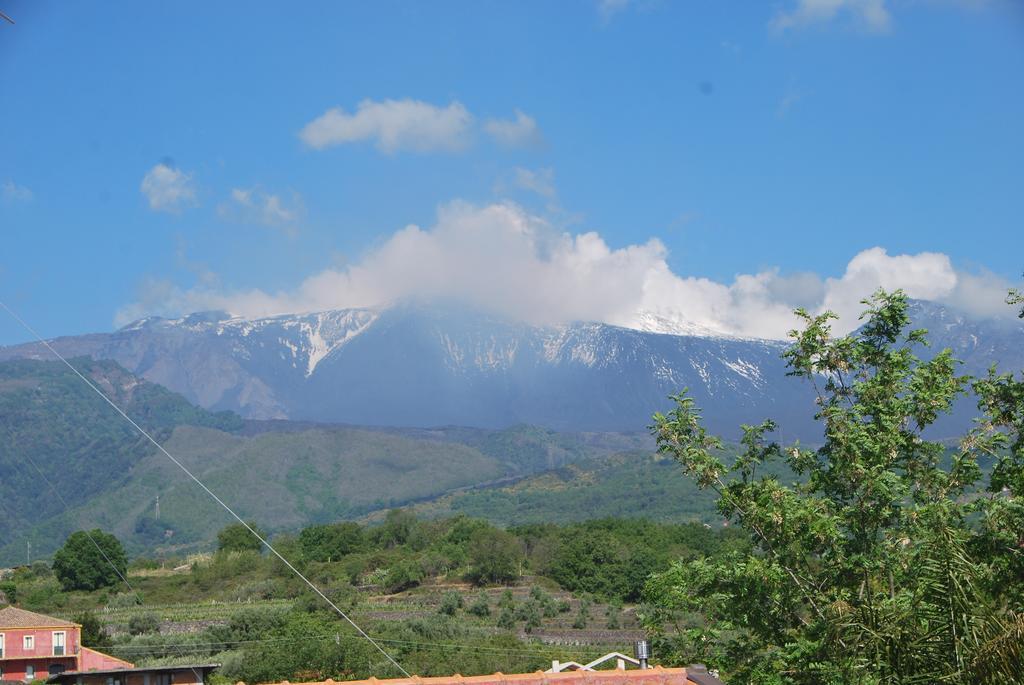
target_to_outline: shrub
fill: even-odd
[[[487,593],[481,592],[477,597],[477,598],[467,609],[468,612],[473,615],[481,618],[490,616],[491,612],[489,605]]]
[[[160,620],[156,615],[150,612],[145,612],[133,615],[129,620],[128,625],[128,632],[133,636],[159,632]]]
[[[461,594],[456,591],[450,591],[443,596],[439,609],[439,613],[450,616],[454,616],[463,606],[464,602]]]
[[[513,629],[515,625],[515,618],[512,610],[508,608],[504,608],[499,615],[497,622],[497,627],[504,629]]]

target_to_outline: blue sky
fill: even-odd
[[[16,25],[0,23],[0,297],[48,336],[108,330],[134,316],[219,306],[245,315],[358,304],[410,294],[463,292],[526,319],[550,300],[565,301],[539,318],[592,318],[630,325],[638,307],[716,330],[772,337],[784,322],[753,320],[752,312],[803,304],[846,308],[855,288],[899,284],[917,293],[992,313],[994,297],[1024,271],[1024,14],[1017,3],[943,0],[786,0],[775,3],[617,1],[611,2],[55,3],[0,0]],[[0,345],[24,341],[28,334],[0,316]],[[480,283],[497,270],[497,286]]]

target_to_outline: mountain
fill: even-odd
[[[191,405],[183,397],[135,376],[113,362],[74,358],[73,363],[194,473],[243,516],[276,533],[315,523],[359,516],[395,506],[402,506],[485,484],[494,485],[579,461],[599,459],[616,451],[651,447],[646,435],[562,434],[531,426],[516,426],[500,431],[467,428],[417,429],[378,429],[272,421],[245,421],[230,412],[213,413]],[[219,529],[231,521],[226,513],[62,363],[27,360],[0,361],[0,565],[22,562],[29,541],[37,557],[52,553],[70,531],[98,526],[115,533],[132,553],[159,550],[190,550],[208,546]]]
[[[130,469],[152,451],[152,446],[71,371],[61,363],[20,360],[0,363],[0,534],[0,547],[11,542],[21,533],[43,522],[62,515],[66,508],[102,495]],[[81,372],[132,416],[158,440],[166,439],[177,426],[186,425],[231,431],[244,425],[238,416],[228,413],[214,414],[191,405],[185,399],[160,386],[135,377],[113,362],[78,358],[73,360]]]
[[[706,408],[713,427],[724,429],[770,414],[782,419],[806,416],[811,407],[806,387],[785,377],[778,342],[649,333],[590,322],[538,328],[459,308],[401,305],[386,309],[360,309],[246,320],[211,311],[178,319],[147,318],[112,333],[59,338],[51,342],[62,354],[114,360],[134,373],[163,386],[210,410],[232,410],[247,418],[282,419],[374,425],[434,426],[451,424],[498,428],[524,423],[571,431],[642,431],[669,395],[687,386]],[[38,344],[0,348],[0,358],[50,358]]]
[[[688,387],[712,430],[736,438],[738,425],[771,417],[781,424],[784,436],[815,440],[821,435],[811,421],[814,405],[808,384],[785,375],[784,342],[644,331],[586,322],[544,327],[532,326],[457,307],[408,303],[381,309],[355,309],[247,320],[211,311],[177,319],[148,318],[111,333],[59,338],[52,343],[62,354],[111,359],[144,378],[164,386],[211,410],[231,410],[249,418],[402,426],[464,425],[496,429],[525,423],[566,431],[643,431],[653,412],[670,406],[666,396]],[[934,303],[914,302],[914,319],[932,329],[935,350],[947,345],[966,358],[965,370],[979,373],[996,360],[1005,369],[1024,369],[1024,332],[1019,323],[972,321]],[[0,348],[0,358],[48,357],[39,344]],[[677,330],[680,322],[648,321],[656,330]]]

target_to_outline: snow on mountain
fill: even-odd
[[[110,333],[56,339],[52,344],[64,354],[115,360],[130,371],[185,395],[192,401],[211,409],[230,409],[248,417],[417,426],[453,424],[488,427],[527,423],[567,430],[644,430],[653,412],[669,408],[667,396],[688,387],[712,429],[734,436],[737,425],[775,418],[791,434],[815,438],[810,419],[815,410],[808,386],[788,376],[780,355],[786,343],[709,334],[706,329],[644,313],[638,329],[588,322],[536,327],[453,306],[426,306],[407,303],[380,309],[353,309],[245,320],[220,312],[204,312],[176,319],[147,318]],[[932,330],[935,349],[951,346],[972,373],[982,372],[994,360],[1005,368],[1024,369],[1024,327],[968,321],[937,305],[913,303],[914,320]],[[0,358],[48,356],[40,345],[0,348]]]

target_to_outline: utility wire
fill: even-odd
[[[121,571],[98,543],[88,528],[84,526],[83,531],[123,583],[127,586],[129,590],[134,596],[139,604],[143,604],[142,598]],[[67,512],[72,510],[60,492],[27,452],[21,456],[30,463],[49,488],[58,498]],[[203,678],[198,669],[190,667],[197,678],[197,682],[202,682]],[[188,656],[179,649],[177,654],[182,657]]]
[[[219,646],[278,643],[295,644],[313,640],[332,641],[336,639],[336,635],[320,635],[301,638],[276,638],[196,643],[184,643],[161,645],[126,645],[114,646],[110,651],[138,653],[157,652],[174,647],[187,648],[191,651],[208,651]],[[434,643],[380,638],[376,641],[383,643],[442,649],[461,649],[509,654],[519,654],[533,656],[543,656],[542,650],[546,647],[556,647],[557,645],[537,644],[537,649],[512,649],[454,643]],[[606,650],[590,648],[575,650],[579,654],[604,654]]]
[[[5,310],[46,348],[137,430],[142,435],[243,526],[325,602],[395,666],[405,677],[411,677],[409,673],[382,647],[290,562],[273,547],[265,538],[258,533],[227,504],[211,490],[183,464],[169,452],[101,390],[87,378],[5,303],[0,299],[0,306]]]

